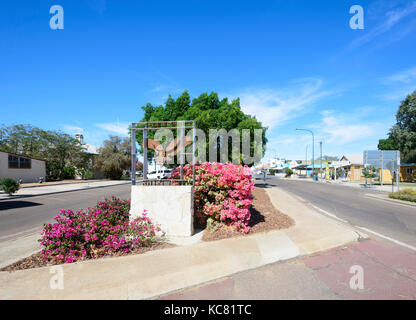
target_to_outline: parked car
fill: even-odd
[[[171,170],[167,169],[163,170],[153,171],[151,172],[147,175],[147,179],[151,180],[160,179],[166,179],[171,176]]]

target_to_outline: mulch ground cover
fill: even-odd
[[[40,252],[38,252],[28,257],[14,263],[1,269],[0,271],[12,271],[28,269],[55,265],[60,264],[53,260],[44,260]],[[130,255],[141,254],[153,250],[165,249],[166,248],[175,247],[176,245],[170,243],[162,242],[156,242],[150,246],[137,248],[130,252],[129,253],[119,252],[112,254],[107,255],[99,258],[100,259],[111,257],[125,256]],[[86,261],[97,260],[95,259],[83,260]]]
[[[246,234],[239,232],[234,227],[223,226],[215,231],[211,231],[206,228],[203,233],[202,240],[207,241],[213,241],[227,238],[250,235],[256,233],[266,232],[268,231],[289,228],[295,224],[294,220],[274,207],[265,189],[260,187],[256,187],[253,193],[253,202],[251,210],[251,216],[249,225],[250,227],[250,232]]]

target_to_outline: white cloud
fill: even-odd
[[[309,78],[296,81],[296,86],[284,89],[247,89],[237,94],[228,96],[240,97],[241,107],[244,112],[256,116],[263,124],[271,129],[282,124],[284,122],[293,118],[300,117],[306,112],[311,110],[306,110],[307,107],[311,107],[315,102],[324,97],[333,93],[322,89],[323,80],[319,79],[313,79]]]
[[[365,44],[369,42],[378,36],[383,34],[387,32],[405,18],[412,14],[416,12],[416,1],[413,1],[405,7],[395,8],[386,12],[383,20],[375,27],[369,31],[365,31],[364,35],[354,40],[350,45],[351,48],[355,48]]]
[[[405,99],[407,95],[411,94],[415,89],[416,91],[416,85],[413,86],[403,87],[396,89],[392,90],[392,91],[387,93],[381,94],[378,97],[384,100],[390,101],[394,101],[398,102],[403,100]]]
[[[389,87],[389,91],[379,95],[381,99],[389,101],[400,101],[404,99],[409,94],[416,90],[416,67],[413,67],[394,74],[381,79],[381,83]]]
[[[61,128],[63,128],[63,130],[69,133],[74,134],[76,133],[80,133],[84,132],[84,129],[80,127],[77,126],[65,125]]]
[[[371,137],[377,133],[379,125],[378,123],[364,120],[357,114],[357,116],[352,116],[353,112],[353,109],[350,115],[343,115],[330,110],[321,112],[323,117],[321,118],[320,131],[327,137],[326,142],[331,144],[340,145],[364,140]]]
[[[62,130],[67,133],[73,136],[77,133],[82,133],[84,137],[84,141],[91,145],[97,146],[101,146],[104,140],[108,139],[109,135],[118,135],[124,137],[128,136],[128,127],[130,123],[121,122],[117,121],[118,122],[105,123],[93,124],[93,126],[89,126],[85,129],[79,126],[69,125],[65,125],[61,126]]]
[[[390,82],[390,83],[394,82],[405,83],[409,83],[415,81],[416,81],[416,67],[415,67],[408,69],[395,74],[387,77],[385,79],[386,82]]]
[[[100,128],[106,131],[113,133],[119,134],[123,136],[127,136],[128,135],[128,131],[129,123],[113,122],[109,123],[106,123],[94,124],[95,126]]]
[[[171,94],[184,92],[184,90],[178,87],[170,85],[165,85],[161,84],[163,85],[158,85],[151,89],[150,92],[151,93],[168,92]]]

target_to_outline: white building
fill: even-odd
[[[286,160],[285,159],[273,158],[269,158],[267,161],[268,168],[271,169],[275,168],[276,169],[283,168],[285,164]]]
[[[46,170],[46,161],[41,159],[32,158],[24,155],[16,154],[8,152],[0,151],[0,178],[10,178],[18,181],[21,179],[22,182],[38,182],[42,177],[45,182]]]

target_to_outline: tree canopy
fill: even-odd
[[[191,101],[188,91],[185,91],[175,100],[170,94],[164,105],[154,106],[149,103],[142,107],[144,114],[141,122],[163,121],[195,120],[197,128],[203,130],[208,138],[209,129],[224,129],[228,131],[234,129],[240,130],[240,134],[242,129],[250,129],[251,135],[251,144],[250,148],[252,153],[254,148],[253,141],[254,129],[262,129],[262,153],[264,156],[267,141],[266,134],[267,127],[263,127],[261,123],[253,116],[244,113],[241,109],[239,98],[229,101],[228,98],[219,99],[218,94],[214,92],[209,93],[203,93]],[[137,140],[140,146],[140,152],[143,153],[142,144],[142,131],[137,131]],[[155,132],[150,131],[147,137],[152,138]],[[148,155],[151,160],[153,153],[150,149]],[[231,157],[231,150],[229,152]]]
[[[408,95],[401,103],[396,114],[396,123],[390,130],[388,139],[380,139],[378,146],[379,150],[400,150],[401,154],[401,161],[407,163],[412,163],[416,162],[416,89],[413,93]]]
[[[104,146],[99,149],[99,154],[96,160],[95,164],[95,168],[104,172],[106,178],[113,179],[120,179],[122,176],[123,170],[129,169],[131,164],[131,146],[129,137],[123,139],[117,136],[110,136],[109,139],[104,141]]]

